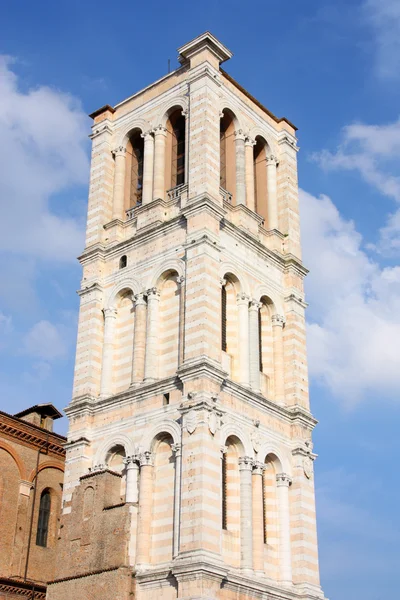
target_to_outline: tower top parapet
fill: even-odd
[[[191,68],[193,65],[193,60],[196,64],[196,58],[199,54],[203,55],[208,52],[217,60],[219,64],[228,60],[233,56],[232,52],[217,39],[217,38],[207,31],[184,45],[178,49],[179,54],[178,57],[179,62],[183,65],[190,63]]]

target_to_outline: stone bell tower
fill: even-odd
[[[67,409],[69,428],[57,578],[49,584],[49,600],[85,599],[148,600],[155,598],[173,600],[324,599],[319,583],[311,433],[316,422],[309,411],[305,332],[303,279],[307,272],[301,261],[295,126],[285,118],[277,118],[220,67],[231,55],[230,51],[208,32],[179,48],[179,68],[114,107],[105,106],[93,113],[92,154],[86,246],[80,258],[83,274],[73,399]]]

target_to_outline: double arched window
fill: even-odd
[[[36,543],[38,546],[47,547],[49,524],[51,508],[51,495],[49,489],[45,489],[42,493],[40,499],[37,532],[36,539]]]

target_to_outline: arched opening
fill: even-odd
[[[265,468],[263,475],[263,526],[264,548],[264,568],[266,575],[274,579],[279,579],[279,518],[277,496],[277,486],[276,477],[277,473],[281,471],[280,460],[273,454],[269,454],[264,458]]]
[[[41,494],[39,506],[38,519],[37,531],[36,540],[36,545],[43,547],[47,547],[48,536],[50,515],[51,511],[51,496],[50,491],[47,487]]]
[[[268,220],[267,189],[267,168],[266,164],[268,144],[262,137],[258,136],[256,138],[256,143],[253,149],[254,171],[255,211],[264,218],[265,223],[266,225]]]
[[[119,261],[119,269],[125,268],[127,265],[127,257],[126,255],[122,255]]]
[[[94,504],[94,489],[91,485],[85,489],[84,493],[83,502],[83,521],[88,521],[93,516]]]
[[[151,563],[155,564],[168,562],[172,559],[173,539],[174,499],[175,462],[172,450],[173,440],[171,435],[165,433],[159,435],[155,441],[153,449],[154,455],[154,472],[153,487],[152,518],[150,539],[151,541]]]
[[[159,314],[159,342],[158,347],[159,369],[159,377],[168,377],[174,374],[178,368],[179,354],[180,326],[180,287],[178,281],[178,275],[176,271],[172,271],[165,274],[158,285],[160,291]]]
[[[231,378],[237,380],[239,372],[239,358],[238,335],[238,319],[237,296],[240,290],[240,285],[238,279],[232,274],[226,274],[223,279],[223,283],[221,291],[221,334],[222,366],[228,373]]]
[[[142,200],[143,176],[144,148],[144,139],[142,138],[140,130],[134,130],[131,134],[127,143],[126,160],[125,196],[126,201],[125,206],[126,210],[141,204]]]
[[[112,377],[113,375],[113,390],[116,393],[126,390],[131,384],[133,354],[133,343],[135,318],[133,300],[133,292],[129,289],[125,289],[119,295],[116,303],[117,315],[114,340]]]
[[[224,561],[234,567],[240,566],[240,485],[239,458],[243,453],[243,448],[239,439],[235,436],[229,436],[225,443],[225,451],[222,456],[221,467],[222,492],[221,505],[221,524],[223,532],[222,544]]]
[[[235,139],[234,135],[235,131],[234,116],[228,109],[224,109],[220,124],[220,187],[232,195],[232,203],[235,204],[236,184],[236,164],[235,143]]]
[[[259,309],[258,319],[259,323],[259,357],[260,383],[261,391],[264,396],[269,396],[273,393],[274,371],[273,337],[271,317],[273,313],[273,304],[271,299],[266,296],[261,296],[260,301],[261,306]]]
[[[124,462],[124,458],[126,457],[125,447],[120,444],[116,444],[107,452],[106,459],[106,464],[109,469],[118,473],[122,475],[120,483],[120,500],[124,501],[126,493],[126,471]]]
[[[170,114],[166,124],[167,133],[166,148],[166,161],[165,178],[166,190],[176,187],[185,183],[186,138],[185,129],[186,125],[184,115],[182,115],[182,108],[176,108]]]

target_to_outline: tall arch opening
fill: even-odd
[[[267,185],[267,168],[266,164],[268,145],[266,141],[260,136],[256,136],[256,143],[253,149],[254,173],[255,206],[255,209],[258,214],[263,217],[266,227],[268,222]]]
[[[107,453],[106,458],[106,464],[109,469],[118,473],[121,474],[120,489],[120,500],[123,501],[125,500],[126,490],[126,471],[124,462],[124,458],[126,457],[125,447],[120,444],[116,444],[115,446],[111,447]],[[117,477],[116,480],[117,483]]]
[[[178,275],[176,271],[172,271],[165,274],[158,285],[160,292],[159,319],[159,343],[158,348],[159,370],[159,377],[167,377],[173,375],[178,367],[179,357],[180,323],[180,286],[178,282]]]
[[[116,303],[117,313],[117,317],[115,331],[113,355],[113,390],[116,393],[126,390],[130,385],[132,372],[133,350],[134,328],[135,319],[132,290],[126,289],[120,293]]]
[[[160,563],[164,563],[172,559],[173,543],[174,496],[175,462],[172,449],[173,441],[171,435],[165,433],[158,436],[153,447],[154,457],[154,469],[153,490],[152,515],[151,533],[150,537],[151,543],[151,563],[155,564]]]
[[[278,581],[279,577],[279,518],[277,496],[277,488],[276,475],[282,470],[279,459],[273,454],[269,454],[264,458],[265,468],[263,475],[263,525],[264,547],[264,570],[267,576]]]
[[[240,485],[239,458],[243,453],[243,448],[239,439],[235,436],[229,436],[225,443],[225,451],[222,458],[221,465],[222,496],[221,509],[221,515],[223,558],[225,562],[234,567],[240,567]]]
[[[141,204],[142,200],[143,178],[144,150],[144,140],[141,135],[141,131],[136,129],[131,134],[127,143],[126,162],[125,193],[125,210],[129,209]]]
[[[172,111],[167,120],[166,127],[167,131],[165,177],[166,190],[176,187],[185,183],[186,142],[186,121],[181,108],[177,108]]]
[[[46,489],[42,491],[40,498],[38,517],[38,521],[36,539],[36,545],[43,547],[47,547],[48,543],[49,526],[51,510],[51,496],[50,489],[46,488]]]
[[[270,298],[266,296],[261,296],[260,301],[261,306],[259,309],[258,320],[259,318],[259,336],[258,340],[259,346],[259,357],[260,383],[262,395],[271,396],[274,378],[273,334],[272,327],[271,316],[273,312],[273,304]]]
[[[234,135],[235,131],[234,115],[228,109],[224,109],[220,124],[220,186],[232,195],[232,203],[235,204],[236,186],[236,166],[235,143],[235,139]]]
[[[239,371],[238,321],[237,295],[240,290],[240,284],[236,277],[232,274],[226,274],[223,279],[223,285],[221,291],[221,341],[222,361],[223,367],[229,374],[232,379],[238,379]]]

